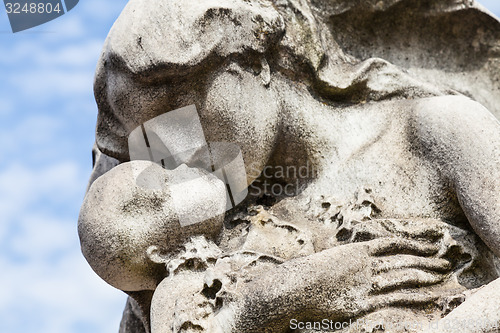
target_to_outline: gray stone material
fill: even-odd
[[[314,328],[314,323],[363,323],[342,327],[339,332],[381,332],[380,322],[385,332],[497,332],[492,326],[500,324],[498,281],[500,269],[500,22],[475,1],[447,0],[426,1],[402,0],[239,0],[175,1],[131,0],[111,30],[96,69],[95,94],[99,109],[96,137],[96,163],[79,219],[79,232],[83,254],[100,278],[130,295],[119,332],[210,332],[327,332],[329,327]],[[128,137],[150,119],[195,104],[207,143],[229,143],[240,148],[247,175],[249,196],[235,208],[223,213],[230,197],[222,180],[212,170],[183,165],[167,169],[147,161],[130,161]],[[157,134],[159,138],[169,138],[166,147],[186,147],[185,136],[171,140],[172,132]],[[201,222],[184,226],[179,219],[182,214]],[[464,326],[463,319],[473,320],[478,324]],[[157,126],[157,132],[175,126]]]
[[[172,171],[164,169],[159,165],[146,161],[134,161],[121,164],[97,179],[91,186],[85,198],[79,219],[78,231],[82,245],[82,251],[96,273],[113,286],[125,291],[153,290],[165,275],[164,267],[156,262],[186,242],[191,236],[200,234],[210,239],[216,237],[222,228],[223,214],[226,204],[223,185],[216,177],[209,175],[198,169],[192,169],[182,166]],[[186,174],[195,177],[196,182],[188,184],[196,188],[198,197],[183,197],[183,201],[194,214],[203,215],[211,210],[214,214],[207,215],[215,216],[193,226],[180,227],[177,212],[173,207],[172,198],[175,194],[170,188],[180,180],[185,182]]]

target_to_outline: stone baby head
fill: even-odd
[[[225,185],[218,178],[198,169],[192,169],[182,165],[174,170],[166,170],[156,164],[146,161],[135,161],[119,165],[96,180],[90,188],[85,198],[79,219],[78,228],[83,254],[95,272],[108,283],[117,288],[126,291],[153,290],[166,275],[165,264],[169,257],[178,252],[191,237],[201,235],[213,240],[221,230],[226,203]],[[182,216],[189,213],[191,225],[182,220]]]

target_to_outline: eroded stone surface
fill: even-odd
[[[108,36],[96,73],[95,92],[99,109],[96,164],[78,224],[83,252],[93,269],[110,284],[130,294],[119,332],[286,332],[296,322],[364,320],[365,325],[345,328],[340,332],[379,332],[378,322],[386,323],[385,332],[447,332],[442,320],[471,317],[484,325],[462,327],[459,332],[485,332],[488,324],[500,322],[498,292],[500,238],[500,125],[495,116],[500,118],[500,23],[474,1],[442,0],[437,1],[259,0],[160,1],[131,0]],[[206,142],[229,142],[242,150],[250,193],[246,201],[224,215],[208,218],[225,207],[227,198],[223,183],[207,171],[183,166],[169,171],[145,161],[129,161],[127,137],[139,125],[171,110],[194,104],[197,108]],[[197,183],[186,184],[176,202],[170,193],[187,174]],[[206,221],[182,227],[178,212]]]

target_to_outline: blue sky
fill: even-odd
[[[19,333],[33,332],[50,333],[84,333],[117,332],[125,300],[124,294],[107,285],[94,274],[80,253],[76,227],[77,216],[91,169],[91,152],[97,111],[93,97],[92,86],[94,69],[104,40],[112,24],[127,1],[81,0],[79,5],[69,13],[42,26],[20,33],[12,34],[3,5],[0,5],[0,74],[2,79],[0,95],[0,332]],[[500,17],[500,0],[482,0],[482,4]]]
[[[42,26],[17,34],[11,34],[4,6],[0,4],[0,73],[2,80],[0,94],[0,332],[84,333],[117,332],[125,300],[124,294],[101,281],[89,267],[80,252],[76,228],[77,217],[91,169],[91,154],[97,110],[94,102],[92,89],[94,69],[107,33],[127,1],[82,0],[79,5],[67,14]]]

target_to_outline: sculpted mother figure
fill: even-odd
[[[500,116],[500,23],[473,1],[451,1],[245,0],[172,1],[131,0],[110,32],[97,68],[95,90],[99,111],[93,177],[78,221],[83,253],[96,273],[109,283],[130,295],[119,332],[309,332],[334,329],[344,332],[376,332],[382,322],[386,332],[485,332],[500,321],[499,263],[500,247],[500,125],[495,115]],[[251,191],[246,200],[223,214],[227,198],[224,184],[216,176],[189,163],[167,169],[148,161],[130,161],[128,138],[132,131],[153,118],[195,104],[206,141],[232,143],[241,149]],[[154,136],[172,152],[192,134],[170,124],[157,124]],[[197,224],[182,227],[177,214],[179,205],[194,215],[209,211],[217,212]],[[178,179],[188,175],[197,181],[178,187]],[[174,204],[174,191],[190,193]],[[289,185],[294,191],[276,191]]]

